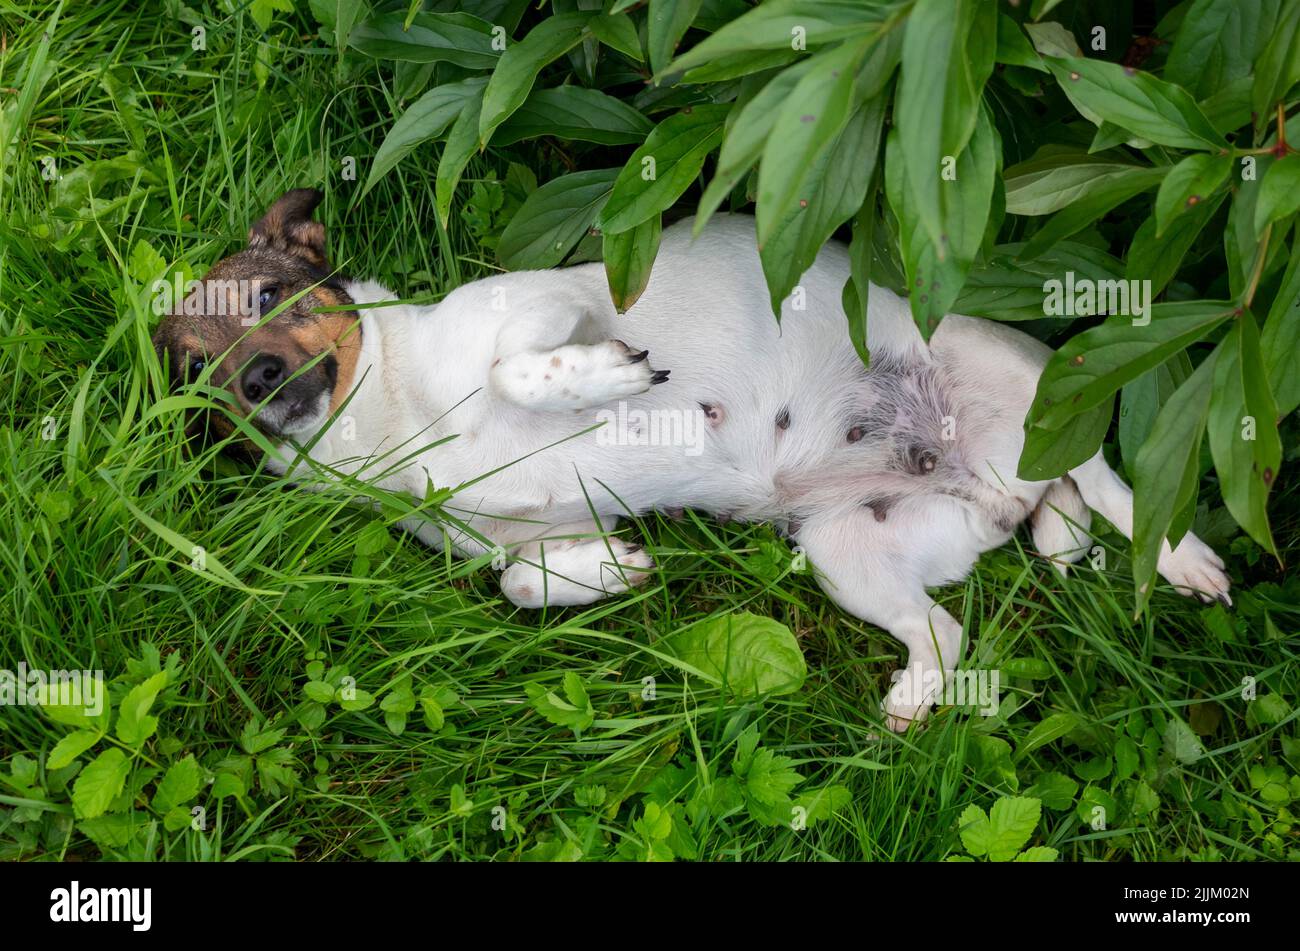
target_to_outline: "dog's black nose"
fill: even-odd
[[[261,355],[255,359],[246,371],[242,379],[242,389],[245,396],[251,403],[258,403],[285,381],[285,365],[283,360],[278,357],[270,355]]]

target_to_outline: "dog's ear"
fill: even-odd
[[[249,248],[270,247],[301,257],[316,268],[328,269],[325,241],[326,237],[324,225],[312,219],[312,213],[324,196],[317,189],[295,189],[286,193],[271,206],[264,217],[249,229]]]

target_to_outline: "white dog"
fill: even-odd
[[[300,189],[286,194],[250,232],[250,248],[218,263],[206,278],[206,304],[191,299],[165,320],[155,339],[179,379],[203,372],[208,360],[257,426],[286,445],[271,467],[304,483],[312,476],[285,437],[310,446],[310,457],[325,466],[423,497],[429,485],[457,488],[447,507],[458,523],[405,525],[427,543],[469,557],[500,549],[510,560],[500,582],[507,599],[524,608],[587,604],[646,581],[654,565],[642,548],[609,534],[621,516],[688,507],[737,519],[775,522],[803,549],[828,595],[849,613],[887,630],[909,650],[909,665],[883,704],[889,725],[898,730],[927,713],[936,681],[956,667],[963,653],[962,627],[925,589],[963,579],[981,553],[1005,543],[1023,520],[1032,519],[1034,547],[1061,567],[1084,553],[1092,507],[1128,536],[1132,529],[1132,495],[1099,454],[1058,480],[1028,483],[1016,477],[1025,416],[1050,350],[1006,325],[957,315],[946,317],[927,346],[916,329],[904,299],[872,286],[867,327],[871,366],[863,367],[848,338],[840,300],[850,266],[844,247],[829,244],[801,279],[804,307],[773,320],[750,217],[716,216],[695,241],[688,221],[666,229],[647,289],[626,315],[614,312],[601,264],[493,276],[458,288],[437,305],[336,309],[392,301],[395,295],[372,281],[338,283],[329,277],[323,227],[310,218],[320,194]],[[1226,601],[1229,583],[1217,554],[1190,533],[1159,556],[1158,571],[1178,589]],[[284,307],[257,329],[212,313],[213,286],[233,313]]]

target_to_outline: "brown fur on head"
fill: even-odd
[[[174,384],[194,381],[210,361],[220,360],[209,379],[234,395],[242,414],[270,436],[287,436],[311,431],[339,406],[353,385],[360,344],[359,315],[354,311],[317,312],[321,309],[353,304],[341,284],[332,277],[326,256],[325,227],[310,217],[323,196],[314,189],[298,189],[285,193],[249,231],[248,248],[215,263],[198,286],[165,317],[152,338]],[[231,434],[230,421],[214,412],[207,427],[220,438]],[[303,293],[268,321],[261,321],[277,307]]]

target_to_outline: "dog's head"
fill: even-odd
[[[326,257],[324,226],[310,217],[323,196],[312,189],[297,189],[284,194],[249,231],[247,248],[216,263],[182,300],[175,302],[153,336],[154,343],[175,384],[194,381],[214,362],[209,381],[233,394],[242,415],[268,435],[281,437],[311,432],[322,423],[351,389],[360,343],[359,317],[355,311],[325,310],[353,304],[340,283],[332,277]],[[216,412],[209,417],[208,428],[217,437],[229,436],[232,426]]]

